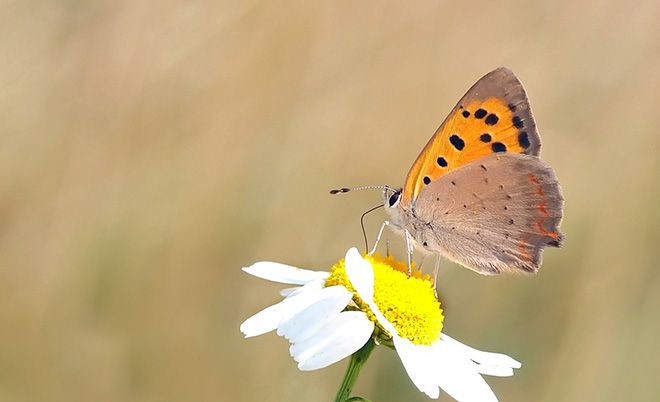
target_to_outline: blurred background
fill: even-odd
[[[658,268],[660,176],[660,4],[656,2],[511,1],[383,3],[353,2],[68,1],[4,1],[0,2],[0,354],[0,401],[331,401],[345,369],[346,361],[317,372],[301,373],[289,357],[287,343],[273,333],[245,341],[237,329],[242,320],[278,300],[280,286],[248,276],[239,269],[261,259],[325,270],[352,246],[362,246],[359,214],[381,201],[378,191],[331,198],[329,188],[367,184],[401,185],[412,161],[455,103],[478,78],[498,66],[509,66],[525,83],[544,143],[542,157],[556,169],[565,194],[564,249],[548,249],[539,275],[485,278],[445,262],[440,287],[446,314],[445,330],[455,338],[481,349],[505,352],[524,362],[514,378],[487,378],[502,401],[656,401],[660,390],[660,272]],[[362,373],[354,392],[376,401],[425,401],[404,373],[396,353],[380,347]],[[372,240],[384,216],[382,210],[366,219]],[[393,242],[394,253],[403,258],[403,248]]]

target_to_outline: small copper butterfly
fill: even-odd
[[[405,238],[424,251],[439,254],[481,274],[492,275],[504,272],[537,272],[541,263],[541,254],[545,247],[560,247],[563,239],[558,227],[562,219],[563,199],[560,186],[553,169],[539,158],[541,142],[525,91],[521,83],[509,69],[498,68],[477,81],[460,100],[423,149],[413,164],[401,189],[384,188],[384,205],[391,218],[389,225],[404,232]]]

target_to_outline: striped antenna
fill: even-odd
[[[346,193],[352,191],[366,190],[375,189],[391,189],[391,187],[387,185],[382,185],[376,186],[373,185],[369,186],[360,186],[349,188],[343,187],[345,188],[334,189],[330,190],[329,193],[335,195],[333,194],[337,194]]]

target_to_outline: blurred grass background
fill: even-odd
[[[278,286],[244,275],[239,268],[258,260],[272,260],[325,270],[351,246],[362,244],[358,215],[381,200],[377,191],[336,198],[326,193],[332,187],[365,184],[401,185],[410,163],[460,96],[482,75],[501,64],[512,68],[526,85],[544,143],[542,157],[556,168],[567,201],[562,228],[568,238],[564,249],[545,251],[545,262],[539,276],[485,278],[446,263],[441,278],[447,333],[473,346],[512,354],[524,363],[514,378],[488,380],[503,401],[658,401],[660,362],[659,187],[660,112],[660,4],[656,2],[510,1],[384,3],[350,2],[70,1],[4,1],[0,3],[0,328],[0,401],[328,401],[334,396],[346,362],[314,373],[300,373],[288,355],[286,342],[272,334],[244,341],[237,328],[243,319],[277,300]],[[380,348],[366,367],[354,391],[375,401],[426,400],[411,384],[394,353]],[[384,215],[368,217],[372,239]]]

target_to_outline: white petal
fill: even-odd
[[[306,284],[302,286],[291,287],[284,289],[279,292],[282,297],[288,298],[299,294],[302,292],[313,283],[316,288],[317,286],[319,290],[325,287],[325,279],[318,279],[320,280],[315,280]]]
[[[521,363],[506,355],[498,353],[485,352],[477,350],[454,339],[445,334],[441,334],[441,339],[449,345],[455,348],[475,362],[481,373],[489,375],[500,376],[509,376],[513,375],[513,369],[517,369],[521,367]]]
[[[293,344],[290,348],[290,354],[298,363],[298,369],[305,371],[315,370],[326,367],[337,362],[359,350],[368,340],[373,332],[374,324],[367,317],[365,313],[357,311],[348,311],[338,315],[325,325],[313,336],[299,343]]]
[[[283,319],[277,327],[277,334],[284,337],[293,343],[299,342],[311,336],[317,331],[327,322],[332,319],[342,311],[352,298],[353,294],[342,286],[332,286],[321,290],[319,297],[315,302],[296,314],[286,319]]]
[[[295,293],[301,287],[295,286],[297,287],[291,287],[280,290],[280,292],[279,292],[282,297],[288,297]]]
[[[276,282],[288,284],[297,284],[301,285],[317,279],[326,279],[330,273],[323,271],[315,271],[303,269],[279,263],[263,261],[265,262],[258,262],[248,267],[243,268],[243,271],[257,277]]]
[[[254,337],[274,330],[281,321],[285,317],[303,309],[313,302],[318,296],[323,288],[324,280],[319,280],[310,282],[298,289],[296,294],[255,314],[244,321],[240,327],[241,332],[247,337]]]
[[[475,365],[468,356],[461,354],[459,350],[446,342],[441,340],[432,345],[432,353],[429,354],[429,358],[433,360],[433,375],[435,382],[448,394],[459,402],[477,402],[490,401],[497,402],[497,398],[486,382],[481,376],[477,370]]]
[[[492,376],[502,377],[506,377],[513,376],[514,374],[513,368],[507,367],[494,366],[490,366],[475,364],[475,369],[481,374]]]
[[[407,339],[398,336],[394,336],[393,341],[397,352],[410,378],[417,388],[431,398],[437,399],[439,395],[438,383],[433,374],[434,368],[434,363],[431,359],[431,347],[416,345]]]
[[[371,263],[362,257],[356,248],[350,248],[346,254],[345,259],[345,268],[348,279],[364,301],[368,303],[373,301],[374,275]]]
[[[365,303],[367,303],[374,314],[377,320],[390,334],[395,335],[397,334],[395,327],[390,323],[380,311],[373,298],[374,278],[373,269],[371,263],[362,257],[359,253],[356,248],[351,248],[347,253],[345,259],[345,267],[347,276],[353,287]]]
[[[275,329],[280,321],[282,312],[286,307],[285,301],[270,306],[248,318],[240,326],[240,330],[246,338],[257,336],[271,331]]]

